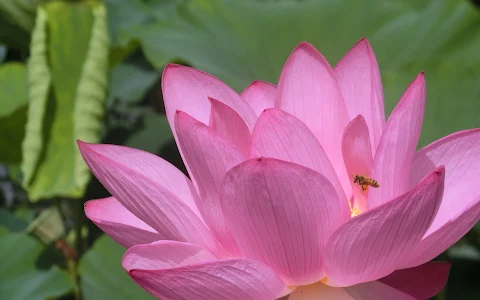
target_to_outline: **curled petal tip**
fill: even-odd
[[[297,46],[294,50],[294,51],[300,49],[314,50],[317,51],[317,50],[313,45],[306,41],[302,41],[301,43],[297,45]]]
[[[414,81],[414,82],[418,81],[422,81],[424,82],[425,80],[425,76],[424,71],[421,71],[418,75]]]
[[[82,153],[86,151],[90,150],[90,149],[93,144],[89,143],[79,140],[77,140],[77,144],[80,151]]]
[[[356,120],[354,121],[359,121],[363,123],[366,123],[365,118],[363,117],[364,116],[360,114],[358,115],[351,121]]]
[[[361,44],[366,46],[369,47],[370,47],[370,44],[367,38],[365,37],[361,38],[356,44],[357,45],[361,45]]]
[[[437,167],[434,172],[435,172],[435,175],[439,176],[443,176],[445,173],[445,166],[441,165],[442,166]]]
[[[164,68],[162,74],[162,88],[163,86],[163,82],[165,81],[166,75],[168,72],[170,70],[179,66],[176,64],[168,63]]]
[[[263,110],[262,114],[265,113],[271,113],[275,111],[275,108],[267,108]]]
[[[246,90],[251,87],[253,86],[260,85],[267,85],[272,87],[276,87],[276,85],[269,82],[264,81],[260,80],[253,80],[247,87],[245,90]]]
[[[183,66],[181,65],[172,63],[168,63],[164,68],[164,73],[168,70],[174,68]]]
[[[265,163],[266,162],[266,158],[262,156],[255,159],[258,163]]]
[[[191,123],[194,118],[190,116],[190,115],[185,112],[181,110],[177,110],[175,111],[174,120],[176,121],[174,121],[176,125],[175,125],[176,127],[178,123],[176,122],[182,122],[182,123],[186,122],[190,122]]]
[[[229,106],[215,98],[211,97],[208,97],[208,101],[209,101],[211,105],[215,105],[224,106],[231,107]]]

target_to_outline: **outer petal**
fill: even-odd
[[[379,142],[385,122],[383,91],[380,74],[377,61],[368,40],[364,38],[359,41],[340,61],[334,69],[335,74],[343,96],[350,119],[358,115],[362,115],[368,125],[369,133],[372,140],[371,147],[372,154],[374,153]]]
[[[316,283],[311,285],[299,287],[289,295],[288,300],[342,300],[356,300],[348,294],[344,288],[331,287],[321,282]]]
[[[256,117],[253,111],[240,97],[237,93],[218,79],[209,74],[203,72],[192,68],[179,65],[169,64],[165,67],[162,77],[162,89],[167,117],[171,127],[175,134],[174,118],[177,110],[185,111],[204,124],[208,124],[210,116],[210,112],[211,108],[208,99],[210,97],[222,102],[237,112],[243,119],[250,129],[253,129]]]
[[[413,158],[420,135],[423,119],[425,103],[425,82],[423,72],[410,84],[400,101],[393,111],[387,122],[375,155],[372,173],[372,177],[380,183],[381,188],[369,190],[368,205],[369,209],[376,207],[406,192],[409,188],[409,175]]]
[[[142,245],[130,248],[125,255],[123,261],[124,267],[128,270],[131,277],[141,286],[157,298],[171,300],[185,300],[189,299],[210,300],[221,300],[225,299],[240,300],[270,300],[275,298],[285,287],[283,283],[271,269],[256,261],[241,259],[234,259],[214,260],[213,255],[206,250],[194,245],[164,241],[146,245]]]
[[[86,216],[108,235],[121,245],[127,248],[137,244],[147,244],[164,238],[152,228],[134,215],[129,211],[117,200],[113,197],[87,201],[84,206]]]
[[[356,300],[386,300],[384,299],[393,300],[415,300],[417,299],[405,293],[390,286],[385,284],[378,281],[371,281],[344,288],[346,292],[352,296]]]
[[[176,111],[183,111],[191,115],[196,119],[205,124],[209,124],[211,108],[209,97],[213,98],[223,103],[231,108],[238,113],[245,122],[251,131],[252,130],[257,117],[248,104],[243,101],[237,93],[218,79],[208,74],[198,70],[180,65],[168,64],[165,68],[162,77],[162,89],[166,113],[172,131],[189,174],[191,175],[190,163],[185,161],[184,152],[181,145],[179,145],[176,129],[174,124]],[[194,177],[192,182],[197,183]]]
[[[227,173],[222,185],[221,194],[222,207],[241,252],[245,257],[254,259],[264,262],[278,273],[285,280],[288,285],[300,285],[312,283],[321,279],[324,275],[322,257],[322,253],[328,238],[346,219],[341,213],[342,209],[335,190],[329,181],[322,175],[308,168],[291,163],[274,159],[260,158],[250,160],[235,167]]]
[[[320,282],[316,283],[312,285],[299,287],[289,296],[288,300],[317,300],[321,299],[336,300],[403,300],[428,299],[439,293],[443,289],[446,284],[450,267],[448,263],[444,263],[432,262],[416,268],[397,271],[388,276],[376,281],[367,282],[343,288],[339,288],[331,287]]]
[[[211,110],[209,126],[213,128],[218,134],[228,140],[233,144],[238,147],[238,149],[247,155],[250,147],[251,134],[247,126],[241,117],[232,109],[220,101],[210,98],[212,112]]]
[[[79,142],[79,147],[82,155],[91,170],[109,192],[126,208],[139,218],[156,230],[163,238],[173,240],[186,241],[204,246],[215,252],[219,251],[217,242],[200,217],[194,202],[197,197],[190,181],[182,173],[167,162],[152,154],[131,148],[111,145],[96,145]]]
[[[184,153],[185,161],[191,166],[191,173],[197,182],[201,200],[198,204],[204,218],[208,225],[215,233],[222,245],[233,254],[237,252],[236,244],[225,224],[225,220],[220,205],[218,198],[218,192],[221,181],[228,170],[234,166],[246,160],[246,155],[240,151],[232,143],[215,133],[213,129],[196,120],[187,114],[179,111],[175,121],[175,125],[178,136],[179,145],[184,149]]]
[[[480,194],[472,203],[456,216],[435,231],[425,236],[419,244],[412,251],[407,258],[404,259],[399,267],[406,268],[417,266],[433,259],[445,251],[462,237],[477,223],[480,218]]]
[[[480,187],[478,180],[480,165],[480,129],[474,129],[455,133],[432,143],[416,153],[412,165],[410,185],[412,185],[419,181],[432,169],[439,165],[444,165],[446,170],[446,184],[443,200],[435,219],[422,241],[411,255],[409,261],[405,263],[405,267],[415,266],[426,262],[436,257],[452,245],[472,228],[480,217]]]
[[[450,263],[444,262],[431,262],[414,268],[401,270],[396,271],[388,276],[378,280],[381,282],[404,292],[405,293],[414,297],[414,299],[429,299],[439,293],[444,288],[447,283],[450,267]]]
[[[265,109],[274,107],[275,98],[276,94],[276,86],[270,83],[256,80],[251,83],[241,94],[241,98],[248,103],[258,117]]]
[[[198,245],[174,241],[158,241],[148,244],[137,245],[128,249],[124,255],[122,262],[123,267],[129,272],[136,270],[153,270],[168,269],[192,265],[207,262],[216,261],[217,257],[207,250]]]
[[[367,191],[362,192],[361,186],[353,182],[352,177],[358,174],[362,175],[369,176],[373,165],[373,161],[368,128],[363,116],[359,115],[348,124],[343,135],[342,146],[342,152],[346,168],[351,180],[350,183],[353,187],[354,202],[353,207],[357,208],[362,212],[366,210],[367,206]]]
[[[313,169],[328,178],[337,192],[339,201],[346,203],[346,198],[343,189],[332,165],[325,153],[322,147],[308,127],[295,117],[278,109],[268,109],[263,112],[259,118],[254,128],[250,152],[250,157],[269,157],[292,162]],[[348,208],[344,213],[349,215]]]
[[[275,107],[279,108],[297,117],[310,128],[319,141],[333,165],[341,182],[349,180],[343,164],[343,160],[341,152],[341,140],[344,129],[348,122],[348,116],[341,92],[332,70],[325,58],[310,44],[303,42],[294,50],[286,62],[281,74],[277,91]],[[350,195],[349,186],[345,194]]]
[[[337,230],[328,242],[325,258],[327,276],[329,285],[338,286],[345,286],[380,279],[396,270],[401,259],[413,249],[420,240],[432,222],[442,198],[444,182],[444,169],[440,168],[424,179],[421,183],[405,194],[385,204],[364,213],[352,219]]]
[[[461,212],[467,207],[472,205],[474,201],[480,193],[480,186],[479,182],[480,170],[480,129],[475,129],[455,133],[439,140],[427,146],[418,152],[415,156],[412,165],[412,169],[410,173],[410,185],[414,185],[433,169],[440,165],[444,165],[446,170],[446,184],[443,201],[436,218],[426,235],[434,232]]]

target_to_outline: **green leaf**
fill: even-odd
[[[128,33],[129,29],[135,26],[140,25],[148,24],[155,20],[160,20],[169,19],[176,9],[176,4],[180,0],[159,0],[155,1],[143,0],[131,0],[127,1],[105,0],[105,4],[109,13],[109,28],[112,39],[112,45],[117,46],[126,46],[129,40],[123,33]]]
[[[78,271],[81,276],[81,292],[85,300],[97,300],[109,299],[126,300],[135,299],[139,300],[148,299],[155,299],[139,287],[127,274],[121,265],[121,260],[124,253],[125,249],[112,240],[107,236],[104,235],[97,240],[94,245],[82,258],[80,262]]]
[[[0,3],[0,41],[4,42],[9,45],[22,49],[28,49],[28,45],[30,33],[33,28],[35,19],[36,10],[39,4],[47,0],[2,0]]]
[[[2,263],[0,269],[0,293],[2,299],[17,300],[42,300],[47,298],[58,297],[67,294],[72,290],[74,286],[68,275],[56,267],[52,267],[47,270],[41,270],[36,267],[38,259],[44,249],[42,244],[26,234],[22,233],[9,233],[1,230],[0,235],[0,260]]]
[[[126,41],[120,41],[118,38],[119,34],[124,30],[136,25],[148,23],[149,19],[150,19],[147,13],[147,8],[143,0],[138,0],[123,1],[109,0],[105,0],[105,4],[107,9],[109,13],[109,20],[108,22],[110,33],[112,37],[112,45],[117,46],[126,46]]]
[[[20,207],[16,209],[15,208],[14,215],[15,217],[23,221],[28,224],[29,223],[33,221],[35,217],[35,212],[27,207]]]
[[[8,116],[12,114],[17,110],[28,103],[28,95],[27,91],[28,87],[27,82],[27,72],[25,66],[19,63],[6,63],[0,67],[0,117]]]
[[[0,45],[0,62],[1,64],[4,60],[7,54],[7,47],[4,45]]]
[[[27,227],[28,223],[11,213],[5,209],[0,209],[0,227],[3,227],[2,226],[11,232],[20,232],[24,231]]]
[[[112,71],[110,88],[109,89],[109,96],[113,99],[117,99],[122,102],[131,103],[140,101],[161,75],[147,63],[139,59],[131,59],[133,60],[128,60],[116,66]]]
[[[18,164],[21,160],[21,145],[24,135],[24,128],[26,121],[26,112],[28,100],[28,93],[27,74],[25,66],[19,63],[7,63],[0,66],[0,163],[13,164]]]
[[[110,57],[110,66],[114,67],[136,50],[138,49],[139,43],[134,36],[130,35],[129,30],[134,26],[148,24],[156,20],[161,20],[170,18],[175,11],[178,0],[159,0],[161,1],[137,0],[122,1],[112,0],[104,0],[109,16],[109,30],[112,41],[112,47]]]
[[[313,44],[334,64],[362,37],[369,38],[379,61],[383,79],[387,111],[391,111],[409,82],[421,71],[425,71],[427,80],[428,100],[421,145],[455,131],[480,126],[478,107],[480,68],[480,33],[479,12],[465,0],[428,1],[394,0],[384,1],[369,0],[355,1],[298,1],[264,2],[224,0],[193,0],[179,11],[179,17],[173,22],[160,21],[150,25],[140,25],[130,31],[130,35],[137,36],[141,41],[145,55],[156,68],[163,68],[166,63],[175,59],[182,59],[195,67],[213,74],[240,91],[255,79],[277,82],[282,67],[289,54],[298,43],[305,40]]]
[[[152,153],[158,153],[161,149],[164,146],[168,143],[173,140],[173,135],[169,126],[166,116],[159,115],[151,112],[144,115],[142,124],[142,128],[138,131],[133,133],[131,137],[126,141],[125,146],[143,150]]]
[[[31,48],[31,54],[28,63],[28,74],[29,101],[28,120],[25,131],[25,138],[22,144],[22,152],[23,158],[21,166],[24,188],[30,184],[33,177],[41,156],[43,145],[47,136],[47,129],[44,128],[44,119],[46,111],[47,101],[50,95],[51,76],[47,61],[47,14],[45,10],[40,8],[37,15],[35,27],[32,33]],[[55,101],[51,98],[50,102]]]
[[[90,177],[90,173],[79,152],[76,143],[77,139],[88,142],[99,142],[101,135],[107,84],[109,42],[105,9],[101,4],[91,1],[78,3],[51,2],[39,9],[36,25],[32,35],[31,55],[28,67],[29,79],[30,103],[26,133],[23,145],[23,155],[22,170],[24,177],[23,183],[32,201],[58,196],[77,198],[82,196]]]

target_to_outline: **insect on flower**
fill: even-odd
[[[369,177],[362,175],[357,175],[359,174],[353,176],[354,181],[353,182],[353,183],[357,183],[362,187],[362,191],[364,191],[368,189],[368,186],[370,186],[374,188],[376,188],[380,187],[380,184],[375,180]]]

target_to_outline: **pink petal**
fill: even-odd
[[[217,258],[214,254],[198,245],[174,241],[158,241],[148,244],[137,245],[128,249],[124,255],[122,262],[123,267],[129,272],[136,270],[155,270],[175,268],[217,260]]]
[[[325,58],[310,44],[303,42],[294,50],[286,62],[281,74],[277,91],[275,107],[279,108],[295,116],[305,123],[318,139],[335,169],[341,182],[348,181],[348,175],[345,170],[341,150],[341,142],[343,131],[348,122],[348,116],[341,92],[332,70]],[[348,185],[347,196],[351,193]]]
[[[455,133],[432,143],[416,153],[412,165],[410,180],[411,185],[423,178],[426,172],[439,165],[444,165],[446,170],[446,180],[449,184],[445,188],[443,200],[435,219],[422,241],[411,254],[409,259],[405,261],[404,267],[413,267],[431,260],[446,250],[470,230],[480,217],[480,186],[477,181],[480,165],[480,129],[474,129]]]
[[[180,300],[190,299],[207,300],[222,300],[226,299],[239,300],[271,300],[281,293],[285,286],[272,270],[259,262],[242,259],[229,259],[215,260],[212,254],[198,246],[189,244],[165,241],[130,248],[125,255],[123,261],[124,267],[128,270],[131,277],[142,287],[159,299]]]
[[[346,198],[342,187],[333,167],[320,144],[308,127],[295,117],[278,109],[268,109],[263,112],[258,119],[253,132],[250,153],[250,158],[261,157],[269,157],[292,162],[313,169],[328,178],[336,190],[340,201],[346,203]],[[348,186],[350,187],[350,182],[347,182]],[[348,210],[344,213],[349,214]]]
[[[216,134],[213,129],[196,120],[187,114],[179,111],[175,121],[175,127],[178,134],[178,141],[184,152],[185,162],[190,165],[192,177],[196,179],[200,195],[201,201],[198,205],[207,224],[215,233],[221,243],[232,255],[236,253],[236,244],[225,224],[225,220],[220,205],[218,197],[218,192],[221,181],[228,170],[234,166],[246,160],[246,155],[226,139]]]
[[[444,168],[439,168],[427,177],[413,189],[401,196],[387,203],[353,218],[337,230],[329,240],[326,248],[325,265],[329,285],[338,286],[345,286],[380,279],[396,270],[401,259],[412,250],[421,239],[433,220],[441,201],[444,183]]]
[[[456,216],[451,218],[451,220],[442,225],[439,229],[427,235],[425,235],[421,242],[414,248],[408,257],[404,259],[400,265],[400,267],[405,268],[414,267],[425,263],[433,259],[445,251],[467,233],[477,223],[480,218],[480,194],[472,203]]]
[[[390,116],[387,122],[376,152],[372,173],[372,178],[378,181],[381,187],[376,189],[370,189],[368,197],[368,205],[369,209],[376,207],[406,192],[409,188],[409,178],[412,162],[420,135],[423,119],[425,103],[425,82],[423,73],[421,73],[409,86]]]
[[[414,268],[401,270],[396,271],[388,276],[378,280],[381,282],[404,292],[405,293],[414,297],[414,299],[429,299],[439,293],[444,288],[447,283],[450,267],[450,263],[444,262],[431,262]]]
[[[245,122],[251,131],[257,118],[253,111],[245,101],[243,101],[237,93],[218,79],[209,74],[203,72],[192,68],[173,64],[168,64],[165,68],[162,77],[162,89],[166,113],[168,120],[181,155],[185,163],[187,170],[191,174],[190,166],[185,160],[182,147],[179,144],[174,122],[176,110],[183,111],[191,115],[196,119],[205,124],[209,124],[210,119],[211,105],[208,97],[213,98],[223,103],[231,108],[238,113]],[[196,179],[191,179],[195,183]]]
[[[223,182],[220,197],[225,216],[243,256],[264,262],[273,269],[290,285],[301,285],[316,282],[324,276],[322,256],[326,241],[330,236],[349,216],[342,216],[342,208],[335,190],[329,181],[322,175],[308,168],[288,162],[267,158],[251,159],[235,167],[228,172]]]
[[[347,293],[352,296],[352,299],[359,300],[386,300],[384,299],[393,300],[414,300],[418,299],[407,294],[388,285],[378,281],[369,281],[371,282],[362,283],[344,288]]]
[[[355,300],[347,293],[344,288],[331,287],[321,282],[316,283],[311,285],[301,286],[296,289],[289,295],[288,300],[342,300]]]
[[[139,244],[147,244],[164,238],[152,228],[134,215],[129,211],[117,200],[113,197],[87,201],[84,206],[86,216],[108,235],[121,245],[127,248]]]
[[[415,156],[412,165],[412,169],[410,173],[410,185],[414,185],[433,169],[440,165],[444,165],[446,172],[446,182],[449,183],[445,186],[444,197],[437,216],[429,230],[427,231],[427,235],[434,232],[461,212],[467,207],[472,206],[473,202],[480,194],[480,186],[479,182],[480,172],[480,129],[474,129],[455,133],[439,140],[427,146],[418,152]]]
[[[221,102],[212,98],[210,98],[212,112],[211,110],[209,126],[215,130],[217,134],[228,140],[233,144],[238,147],[239,150],[248,155],[250,145],[251,135],[247,126],[241,117],[233,109]]]
[[[198,200],[193,185],[181,172],[164,160],[152,154],[138,150],[121,146],[83,143],[79,141],[79,147],[82,155],[90,169],[108,191],[127,209],[140,219],[152,227],[165,239],[185,241],[204,246],[215,252],[219,251],[217,242],[202,220],[195,205]]]
[[[351,178],[350,183],[353,187],[354,201],[353,206],[363,212],[367,207],[366,196],[368,191],[362,192],[361,186],[353,181],[352,176],[359,175],[370,176],[370,174],[373,164],[372,150],[371,150],[369,133],[367,125],[362,115],[359,115],[348,124],[343,134],[342,147],[342,151],[346,169]]]
[[[248,103],[258,117],[265,109],[274,107],[275,98],[276,94],[276,86],[270,83],[256,80],[251,83],[240,95],[242,99]]]
[[[211,106],[208,97],[213,98],[221,102],[230,107],[240,115],[251,130],[252,129],[256,119],[255,113],[240,97],[237,93],[218,79],[209,74],[189,67],[172,64],[168,64],[165,68],[162,77],[162,89],[166,112],[171,127],[175,134],[174,120],[176,111],[181,110],[191,115],[196,119],[205,124],[209,122]]]
[[[316,300],[320,299],[337,300],[403,300],[428,299],[439,293],[446,284],[450,267],[448,263],[443,263],[433,262],[416,268],[397,271],[377,281],[368,282],[342,288],[331,287],[320,282],[307,286],[298,287],[294,292],[290,294],[288,300]]]
[[[375,153],[376,148],[379,143],[385,121],[383,91],[378,64],[372,49],[367,39],[364,38],[359,41],[340,61],[334,69],[335,74],[343,96],[350,119],[352,119],[358,115],[362,115],[365,119],[372,140],[371,149],[372,153]]]

